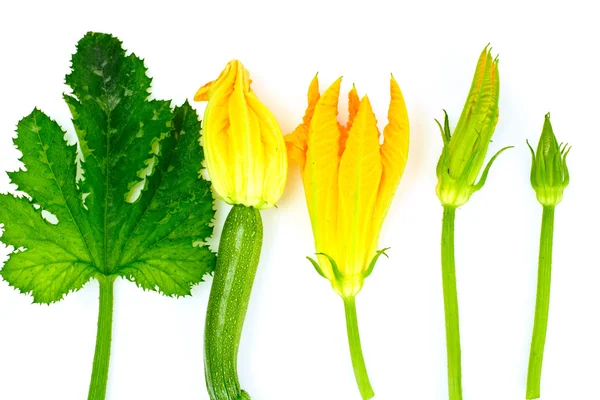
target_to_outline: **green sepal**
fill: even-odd
[[[475,184],[473,188],[474,188],[473,192],[475,192],[481,189],[484,185],[487,179],[488,174],[491,167],[494,162],[501,153],[508,149],[513,148],[515,147],[513,146],[506,146],[498,151],[490,160],[487,164],[477,184]]]
[[[566,161],[568,155],[572,147],[565,143],[562,152],[561,151],[562,157],[562,161],[564,165],[563,186],[566,187],[570,182],[570,176]]]
[[[531,155],[532,162],[532,166],[530,174],[530,182],[532,182],[532,186],[535,179],[535,169],[532,167],[534,166],[536,161],[535,152],[527,138],[526,143],[530,151]]]
[[[388,259],[389,258],[388,254],[385,252],[391,248],[389,247],[385,248],[377,251],[375,255],[371,261],[367,270],[364,275],[365,280],[371,274],[378,259],[381,255],[385,255]]]
[[[327,258],[330,262],[335,279],[339,282],[342,282],[343,278],[343,276],[338,267],[336,262],[332,257],[325,253],[316,253],[316,255],[321,255]]]
[[[309,260],[319,275],[327,279],[327,278],[320,267],[317,261],[312,258],[308,256],[306,258]]]
[[[444,145],[444,146],[448,145],[451,139],[451,134],[449,126],[449,118],[446,110],[443,110],[444,114],[444,124],[443,128],[441,124],[436,118],[435,120],[441,132],[442,137]]]

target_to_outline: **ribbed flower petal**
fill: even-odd
[[[320,98],[319,86],[318,75],[315,75],[309,86],[308,95],[308,105],[307,109],[303,118],[303,124],[308,127],[312,119],[316,105]]]
[[[339,125],[341,135],[340,136],[340,142],[339,153],[340,157],[341,157],[345,149],[349,131],[356,116],[358,112],[359,108],[361,102],[358,96],[356,89],[353,84],[352,90],[348,93],[348,110],[349,116],[347,124],[345,126],[340,124]]]
[[[244,204],[251,204],[257,196],[257,180],[259,179],[261,190],[263,173],[261,165],[262,156],[261,152],[262,148],[260,136],[260,126],[256,114],[248,106],[245,93],[248,86],[246,72],[240,68],[239,62],[236,66],[236,78],[232,94],[228,103],[229,107],[230,131],[235,134],[229,134],[230,150],[236,154],[234,164],[230,166],[236,179],[235,186],[235,191],[238,197],[234,201]]]
[[[226,202],[261,208],[273,206],[282,194],[287,174],[287,154],[280,128],[271,112],[260,102],[250,87],[251,82],[248,72],[238,60],[232,60],[224,69],[217,80],[210,82],[199,89],[195,96],[196,100],[209,102],[206,108],[202,135],[208,170],[215,190]]]
[[[260,136],[262,144],[263,164],[263,178],[264,186],[261,191],[264,195],[265,204],[257,206],[259,208],[274,206],[283,193],[287,177],[287,158],[285,149],[286,147],[281,130],[274,116],[268,108],[262,104],[254,94],[251,93],[246,96],[249,106],[257,116],[260,126]]]
[[[348,95],[348,108],[349,116],[347,124],[347,129],[350,130],[352,126],[354,120],[359,110],[360,104],[361,106],[361,101],[359,97],[355,86],[354,85]]]
[[[381,156],[383,171],[373,218],[374,222],[374,227],[373,234],[375,238],[374,246],[376,246],[377,239],[382,225],[404,171],[405,166],[407,162],[410,137],[410,130],[408,114],[402,92],[393,76],[390,81],[390,87],[391,99],[388,111],[388,123],[384,129],[384,141],[381,147]],[[376,248],[369,249],[374,252]]]
[[[244,68],[239,60],[231,60],[222,71],[217,79],[209,82],[201,87],[196,93],[194,97],[194,101],[210,101],[216,96],[222,100],[228,97],[233,89],[233,87],[239,68]]]
[[[235,160],[235,153],[230,151],[230,134],[229,129],[230,125],[227,101],[223,102],[219,102],[215,101],[208,104],[204,114],[202,136],[203,145],[206,150],[205,155],[209,173],[211,180],[216,192],[226,201],[230,203],[232,201],[228,196],[235,189],[235,183],[233,179],[233,175],[227,172],[228,168]],[[214,151],[208,151],[208,149],[214,149]]]
[[[302,122],[292,133],[285,136],[285,141],[287,148],[288,154],[291,159],[299,164],[302,172],[304,171],[306,160],[306,156],[310,123],[317,103],[320,97],[318,77],[316,74],[309,87],[308,94],[308,105]]]
[[[371,259],[375,255],[369,253],[373,239],[373,222],[372,213],[376,203],[382,170],[379,140],[379,133],[376,119],[369,100],[366,95],[360,103],[359,109],[349,131],[345,149],[340,162],[338,182],[339,182],[339,200],[337,237],[343,258],[337,260],[342,274],[350,278],[360,277],[358,284],[362,285],[362,278]]]
[[[196,93],[194,97],[194,101],[208,101],[208,92],[214,83],[216,81],[210,81],[201,87]]]
[[[327,89],[317,103],[311,120],[309,132],[306,166],[304,170],[303,178],[309,212],[311,219],[317,252],[327,252],[332,258],[337,256],[338,241],[336,237],[338,198],[338,188],[339,146],[340,132],[337,120],[338,104],[341,82],[341,77]],[[320,261],[323,271],[330,279],[334,276],[329,262],[321,256]]]

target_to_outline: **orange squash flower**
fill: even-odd
[[[377,246],[380,230],[406,165],[409,145],[409,123],[404,99],[396,80],[392,77],[390,82],[391,100],[382,145],[375,117],[368,96],[360,99],[354,86],[349,93],[349,119],[345,126],[340,124],[337,119],[341,78],[335,81],[320,97],[318,79],[316,76],[310,85],[308,95],[308,107],[302,122],[292,134],[285,136],[289,158],[299,163],[317,251],[319,255],[319,272],[331,281],[336,292],[344,297],[354,296],[361,290],[364,279],[371,271],[370,265],[378,255]]]
[[[370,399],[374,394],[369,382],[360,344],[355,305],[355,297],[361,289],[365,279],[372,271],[377,259],[385,250],[377,251],[380,230],[406,165],[409,145],[409,123],[404,99],[396,80],[392,77],[390,82],[391,100],[388,113],[388,123],[384,130],[381,144],[377,121],[367,95],[360,99],[354,86],[349,94],[349,119],[346,125],[340,124],[337,119],[341,78],[334,82],[321,96],[319,92],[318,78],[314,77],[308,92],[308,107],[302,122],[293,133],[285,137],[289,158],[299,163],[319,261],[309,258],[318,273],[330,281],[333,288],[344,300],[349,340],[355,376],[363,399]]]

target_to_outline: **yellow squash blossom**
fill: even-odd
[[[207,166],[215,191],[228,203],[233,205],[225,221],[221,234],[217,261],[207,309],[204,337],[204,366],[206,387],[211,400],[235,400],[250,399],[249,394],[242,389],[238,378],[237,363],[238,350],[253,283],[260,259],[263,237],[263,224],[259,210],[274,206],[282,194],[287,176],[287,151],[279,125],[272,114],[259,100],[250,87],[249,73],[238,60],[229,62],[218,78],[200,88],[194,98],[198,101],[208,101],[204,118],[203,137]]]
[[[360,99],[354,87],[349,94],[349,117],[347,125],[341,125],[337,119],[341,78],[334,82],[321,96],[319,92],[318,80],[315,76],[310,86],[308,94],[308,106],[303,121],[294,132],[286,137],[289,156],[299,163],[318,256],[318,262],[309,258],[319,274],[331,281],[333,288],[344,299],[349,342],[355,377],[363,399],[370,399],[373,395],[361,349],[356,312],[355,297],[361,289],[365,278],[370,274],[378,257],[385,251],[377,251],[378,239],[383,222],[407,162],[409,142],[409,125],[406,107],[400,88],[392,76],[390,84],[391,98],[388,114],[388,122],[381,142],[376,119],[367,95]]]
[[[337,119],[341,78],[336,81],[320,97],[317,76],[310,85],[308,96],[308,107],[302,123],[286,139],[290,158],[299,162],[319,260],[319,271],[331,281],[337,293],[346,297],[356,295],[360,290],[374,258],[378,256],[377,247],[379,233],[406,164],[409,144],[409,124],[405,103],[400,89],[393,76],[390,83],[391,99],[382,145],[376,119],[367,96],[360,99],[354,87],[349,94],[349,119],[345,126],[340,124]],[[336,270],[331,261],[335,261]]]
[[[284,140],[279,126],[274,116],[260,101],[250,87],[251,81],[249,74],[240,61],[231,60],[216,80],[208,83],[199,89],[194,97],[195,101],[208,101],[203,121],[203,145],[209,174],[215,190],[220,197],[229,204],[239,204],[260,209],[274,206],[283,193],[287,174],[287,159]]]

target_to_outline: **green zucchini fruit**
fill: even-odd
[[[207,387],[211,400],[249,400],[250,396],[240,388],[237,372],[237,357],[240,338],[262,247],[263,227],[260,214],[257,209],[236,204],[229,213],[224,225],[219,245],[217,262],[208,305],[205,328],[205,375]]]

